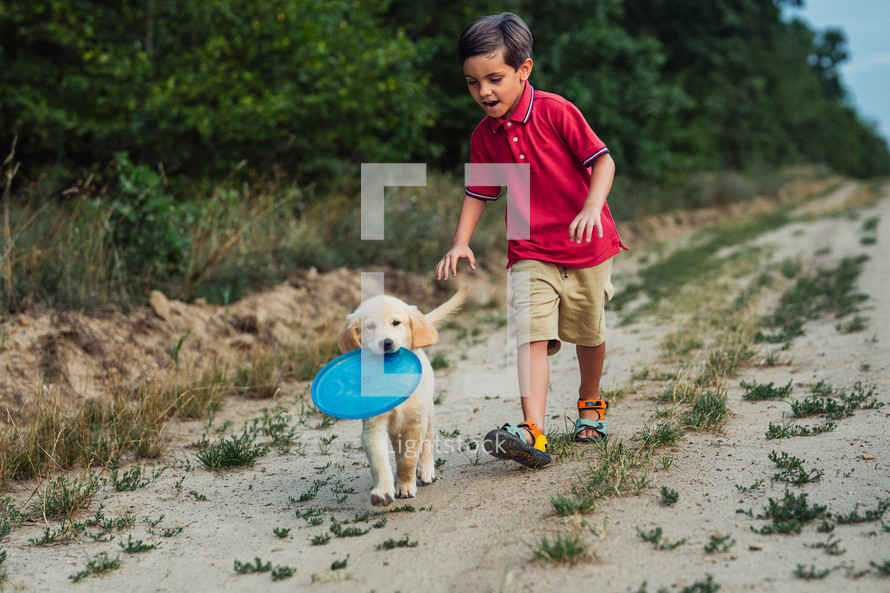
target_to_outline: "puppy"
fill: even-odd
[[[424,485],[434,480],[433,442],[434,398],[434,378],[430,362],[421,348],[437,343],[438,335],[435,325],[457,310],[464,303],[468,290],[464,287],[450,299],[425,316],[418,309],[392,296],[380,295],[367,300],[346,318],[339,336],[339,345],[344,352],[365,346],[374,354],[396,353],[400,348],[410,348],[418,357],[422,366],[421,379],[416,389],[406,401],[386,413],[363,420],[362,443],[368,459],[372,475],[371,503],[376,506],[387,506],[396,498],[413,498],[417,492],[416,475]],[[391,444],[396,454],[396,473],[395,480],[390,466],[387,439]]]

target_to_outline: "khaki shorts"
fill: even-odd
[[[611,258],[598,265],[587,268],[565,268],[556,264],[532,260],[521,260],[510,266],[510,304],[516,314],[517,346],[532,342],[548,340],[548,355],[556,354],[561,346],[560,340],[584,346],[598,346],[604,342],[606,331],[604,309],[605,302],[612,298],[614,291],[611,281]]]

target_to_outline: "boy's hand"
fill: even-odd
[[[582,239],[589,243],[592,239],[592,234],[595,228],[599,238],[603,238],[603,231],[601,219],[601,210],[592,208],[584,208],[574,219],[569,228],[570,241],[581,243]]]
[[[467,259],[470,265],[471,269],[475,270],[476,264],[475,256],[468,245],[454,245],[436,266],[436,279],[440,281],[449,279],[449,270],[452,277],[457,277],[457,266],[460,259]]]

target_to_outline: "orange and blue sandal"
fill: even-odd
[[[574,441],[577,443],[585,443],[594,442],[606,438],[607,434],[607,427],[605,419],[605,412],[608,407],[608,402],[601,399],[595,399],[591,400],[580,400],[577,406],[579,410],[596,410],[598,417],[595,421],[582,418],[576,420],[574,432]],[[586,429],[592,429],[596,434],[596,436],[586,437],[577,436]]]
[[[534,469],[542,467],[550,463],[552,459],[546,448],[547,438],[532,422],[527,421],[517,425],[507,423],[501,428],[490,431],[485,437],[483,442],[484,450],[496,458],[515,461],[523,466]],[[534,445],[527,444],[524,431],[528,432],[533,437]]]

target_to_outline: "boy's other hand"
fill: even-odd
[[[471,269],[475,270],[476,266],[476,262],[474,254],[468,245],[454,245],[436,266],[436,279],[440,281],[449,279],[449,270],[452,278],[457,276],[457,266],[460,259],[467,259]]]
[[[603,238],[603,231],[601,219],[601,212],[598,210],[585,208],[574,219],[569,228],[570,241],[580,243],[584,240],[589,243],[592,239],[592,235],[595,228],[599,238]]]

